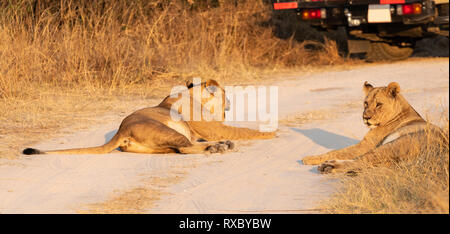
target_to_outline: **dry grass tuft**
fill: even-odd
[[[167,193],[163,192],[161,188],[178,182],[182,180],[181,173],[176,173],[167,177],[156,177],[146,178],[140,186],[122,191],[116,191],[115,195],[114,195],[107,200],[103,202],[85,205],[82,209],[78,210],[77,213],[86,214],[139,214],[144,212],[151,207],[155,201],[159,200],[161,196],[167,195]]]
[[[449,128],[447,119],[447,123],[440,134],[444,141],[437,145],[433,135],[428,133],[426,141],[415,159],[396,163],[388,167],[378,167],[365,170],[355,177],[341,177],[340,185],[337,193],[334,194],[330,200],[324,202],[323,207],[326,213],[445,213],[449,214]]]
[[[283,119],[279,119],[279,124],[285,125],[291,127],[299,126],[312,121],[331,119],[337,116],[336,115],[332,110],[326,109],[328,110],[316,110],[290,115]]]

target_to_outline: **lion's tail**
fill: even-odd
[[[31,148],[27,148],[23,150],[23,154],[29,155],[38,154],[103,154],[108,153],[119,147],[123,141],[122,137],[118,134],[116,134],[110,141],[105,144],[101,146],[96,147],[80,148],[68,149],[62,150],[58,150],[42,151],[37,149]]]

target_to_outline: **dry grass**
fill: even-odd
[[[152,177],[144,179],[139,187],[136,187],[122,191],[116,191],[115,194],[104,202],[89,204],[77,211],[77,213],[84,214],[138,214],[143,213],[152,206],[154,202],[159,200],[161,196],[167,195],[167,193],[162,191],[162,188],[178,182],[182,180],[184,172],[173,173],[166,177]]]
[[[212,77],[223,80],[232,79],[237,75],[241,77],[250,76],[258,69],[275,69],[308,65],[333,64],[343,62],[337,54],[336,42],[325,40],[325,45],[314,42],[297,43],[293,39],[281,40],[273,36],[272,29],[268,23],[270,19],[270,7],[258,1],[223,1],[219,7],[203,9],[194,8],[184,1],[148,1],[140,2],[121,0],[113,3],[109,1],[66,1],[43,3],[35,15],[24,11],[36,1],[26,0],[8,4],[2,7],[0,35],[1,67],[0,97],[4,99],[13,98],[27,98],[36,93],[36,85],[43,85],[51,87],[75,87],[86,90],[93,91],[100,89],[112,92],[126,89],[136,84],[150,83],[147,89],[155,90],[169,82],[176,83],[177,79],[193,76]],[[311,51],[304,47],[312,44],[323,49]]]
[[[290,115],[283,119],[280,119],[279,122],[280,125],[285,125],[291,127],[301,126],[302,125],[309,122],[314,121],[322,120],[331,119],[336,117],[336,114],[332,111],[334,110],[327,109],[325,110],[316,110],[305,112]]]
[[[125,111],[133,105],[130,100],[123,109],[113,104],[122,99],[146,100],[152,97],[160,98],[166,95],[172,85],[183,83],[185,79],[192,77],[213,78],[225,83],[257,79],[268,73],[285,69],[341,64],[346,60],[339,57],[336,42],[324,38],[323,43],[307,41],[299,43],[292,37],[281,39],[274,36],[273,31],[270,6],[260,1],[213,1],[169,0],[137,1],[124,0],[114,1],[83,1],[65,0],[57,1],[33,0],[0,2],[0,140],[8,142],[9,146],[0,147],[0,157],[17,155],[19,146],[29,144],[62,128],[76,126],[93,117]]]
[[[420,150],[410,153],[418,156],[412,160],[399,162],[387,167],[373,167],[363,171],[357,177],[350,177],[342,176],[340,182],[338,192],[334,194],[330,200],[324,202],[322,206],[327,213],[445,213],[449,214],[449,135],[448,118],[446,119],[446,125],[440,134],[444,141],[442,144],[436,144],[434,135],[428,134],[423,147],[403,146],[413,150],[418,149]]]

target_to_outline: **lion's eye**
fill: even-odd
[[[378,103],[377,102],[376,107],[381,107],[382,105],[382,103]]]
[[[364,107],[368,107],[368,103],[366,102],[364,102]]]

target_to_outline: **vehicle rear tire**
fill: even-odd
[[[406,59],[411,56],[414,50],[413,47],[401,47],[394,45],[389,44],[385,42],[371,42],[369,50],[366,55],[366,60],[370,62],[381,61],[393,61],[402,60]]]

